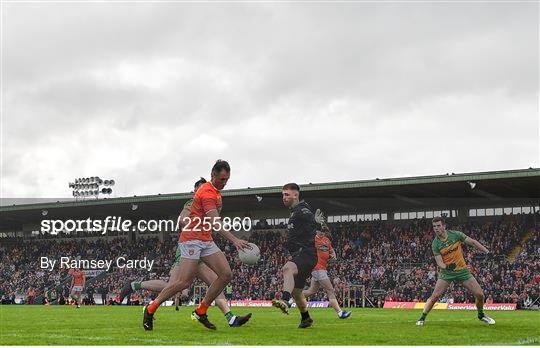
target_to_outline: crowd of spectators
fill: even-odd
[[[68,257],[72,260],[116,260],[119,256],[128,259],[141,259],[146,258],[154,261],[154,269],[163,270],[170,266],[170,262],[174,254],[172,240],[162,243],[156,237],[152,238],[142,238],[130,244],[126,238],[100,239],[72,239],[57,241],[51,239],[36,241],[20,241],[4,246],[0,246],[0,278],[4,280],[0,285],[0,301],[4,303],[14,303],[15,298],[22,295],[26,303],[32,303],[37,296],[43,295],[48,291],[56,296],[58,300],[68,301],[69,289],[71,278],[68,274],[68,269],[60,267],[60,261],[62,257]],[[97,276],[93,282],[89,277],[85,289],[91,303],[93,293],[111,295],[118,293],[122,283],[131,277],[142,276],[142,271],[114,267],[112,271],[101,277]],[[56,261],[54,269],[42,268],[42,258]]]
[[[437,271],[430,246],[434,237],[430,218],[399,221],[342,222],[330,224],[332,242],[338,258],[329,264],[329,273],[340,302],[351,285],[364,285],[369,305],[380,306],[385,301],[425,301],[430,295],[437,278]],[[114,304],[123,285],[129,281],[160,278],[166,279],[173,260],[176,246],[176,237],[161,242],[156,238],[146,237],[130,244],[126,238],[102,239],[91,241],[81,239],[62,241],[49,240],[15,243],[8,246],[0,246],[0,277],[5,280],[0,285],[1,303],[10,303],[17,294],[22,295],[28,304],[38,296],[54,290],[65,303],[69,290],[67,270],[50,270],[40,268],[40,256],[58,260],[62,256],[86,259],[115,259],[122,256],[128,259],[141,259],[145,257],[155,261],[152,271],[129,269],[114,269],[86,283],[87,303],[93,303],[93,294],[100,294],[104,303]],[[484,289],[487,302],[527,304],[540,296],[540,258],[539,229],[530,224],[530,217],[515,215],[480,220],[472,218],[465,223],[449,220],[449,228],[461,231],[485,245],[491,251],[488,256],[481,255],[470,247],[464,247],[465,258],[472,272]],[[232,282],[232,299],[273,299],[280,290],[282,282],[280,270],[288,258],[284,245],[284,225],[272,226],[262,223],[248,238],[261,249],[261,259],[255,267],[241,264],[234,247],[219,238],[215,240],[227,256],[234,274]],[[441,300],[449,302],[473,302],[473,298],[460,285],[453,285]],[[140,303],[149,301],[153,295],[148,292],[137,292],[133,298]],[[514,247],[522,248],[514,263],[506,259]],[[532,230],[528,243],[520,244],[525,233]],[[325,295],[321,290],[313,299],[323,299]]]
[[[376,221],[370,222],[347,222],[331,224],[332,240],[339,259],[329,265],[329,274],[340,300],[351,285],[364,285],[370,304],[382,304],[385,300],[404,301],[425,301],[429,297],[437,279],[437,270],[431,249],[431,243],[434,237],[430,219],[418,219],[399,222]],[[486,257],[469,247],[464,247],[465,258],[473,273],[484,288],[487,301],[523,304],[540,296],[540,259],[538,251],[538,229],[534,230],[533,238],[526,243],[517,261],[512,263],[507,260],[507,255],[521,240],[524,233],[530,229],[527,219],[520,216],[510,216],[502,218],[495,218],[484,222],[472,220],[464,224],[449,222],[449,228],[461,231],[488,247],[490,254]],[[250,240],[260,246],[262,258],[257,268],[243,265],[236,259],[232,262],[236,271],[232,284],[235,298],[272,299],[282,283],[278,270],[285,262],[286,254],[282,248],[284,237],[280,232],[263,231],[251,234]],[[442,300],[452,302],[474,302],[474,298],[460,286],[453,286]],[[326,295],[321,291],[318,300]]]

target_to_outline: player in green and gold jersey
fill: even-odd
[[[432,250],[434,254],[436,263],[440,269],[434,291],[425,304],[421,318],[417,321],[416,325],[423,326],[425,321],[426,317],[440,297],[445,293],[451,282],[455,281],[460,283],[474,295],[478,313],[478,319],[490,325],[495,324],[495,320],[485,315],[483,311],[484,299],[483,291],[477,281],[467,267],[463,254],[461,245],[464,243],[475,248],[484,253],[489,253],[488,249],[480,243],[461,232],[452,230],[447,230],[444,218],[440,217],[436,217],[432,221],[433,228],[436,236],[432,243]]]

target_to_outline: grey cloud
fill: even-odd
[[[118,195],[163,193],[190,190],[194,178],[207,175],[213,160],[224,157],[234,166],[230,187],[274,185],[287,181],[316,182],[395,176],[538,166],[538,3],[353,3],[175,4],[171,3],[139,4],[21,4],[9,3],[5,15],[5,101],[2,136],[4,196],[58,196],[72,178],[87,175],[111,176],[118,180]]]

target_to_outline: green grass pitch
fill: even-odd
[[[218,331],[210,331],[190,319],[191,307],[182,307],[178,312],[172,307],[162,307],[157,311],[153,332],[146,332],[142,327],[142,307],[115,306],[103,307],[85,307],[78,309],[71,306],[12,306],[0,306],[0,345],[501,345],[540,344],[540,313],[531,311],[485,312],[497,321],[497,325],[489,326],[477,320],[475,311],[434,310],[429,316],[424,327],[414,326],[421,310],[387,309],[354,309],[351,318],[339,321],[332,309],[311,309],[310,313],[315,322],[314,327],[302,330],[297,328],[299,321],[299,312],[293,308],[288,316],[273,308],[233,308],[236,314],[254,313],[251,321],[241,328],[229,328],[222,313],[216,308],[209,309],[209,317],[218,327]]]

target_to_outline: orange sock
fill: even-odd
[[[205,315],[207,312],[207,308],[208,310],[209,305],[205,303],[204,299],[203,301],[201,301],[201,302],[196,310],[196,313],[199,315]]]
[[[153,301],[148,305],[147,309],[149,314],[154,314],[157,309],[158,309],[159,305],[156,301]]]

